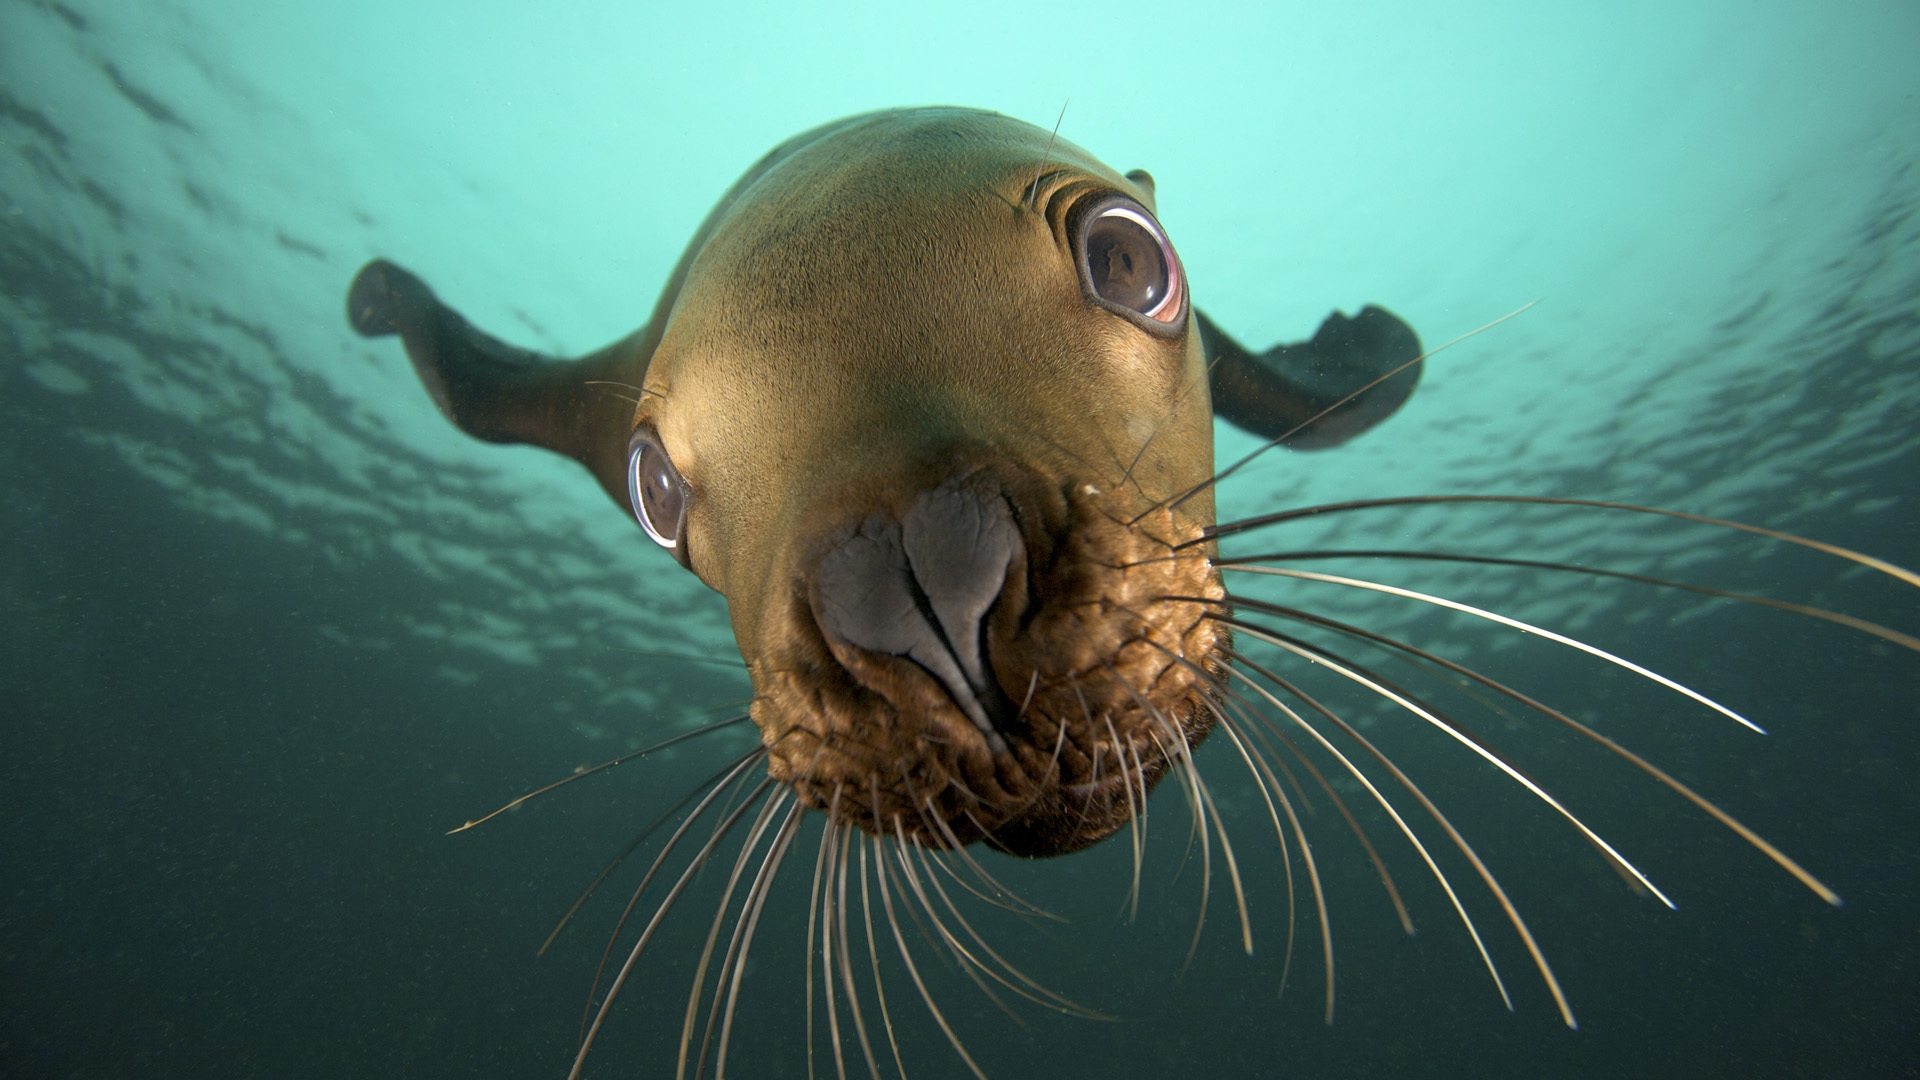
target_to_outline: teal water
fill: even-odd
[[[709,716],[745,695],[720,601],[658,552],[571,463],[467,441],[436,416],[394,345],[354,339],[340,310],[352,270],[376,253],[412,266],[480,324],[529,346],[576,353],[630,332],[711,201],[764,150],[800,129],[863,109],[948,101],[1051,125],[1117,168],[1149,167],[1200,306],[1249,345],[1304,338],[1330,309],[1384,303],[1435,345],[1537,299],[1538,307],[1435,358],[1413,402],[1378,431],[1334,452],[1269,456],[1222,491],[1224,514],[1373,495],[1505,492],[1625,500],[1756,522],[1920,564],[1920,14],[1910,5],[1487,5],[903,6],[325,5],[8,3],[0,4],[0,403],[0,596],[0,1068],[17,1075],[565,1075],[592,970],[633,874],[618,879],[544,959],[537,946],[607,856],[741,742],[683,748],[568,789],[467,835],[440,834],[513,796]],[[1181,975],[1200,893],[1178,789],[1157,793],[1140,921],[1115,922],[1130,870],[1124,843],[997,872],[1074,921],[1038,928],[976,916],[1036,977],[1122,1021],[1069,1020],[1023,1004],[1017,1026],[958,972],[922,955],[941,1002],[990,1076],[1910,1076],[1920,1058],[1920,883],[1915,860],[1920,656],[1827,623],[1579,578],[1377,565],[1346,568],[1513,612],[1647,661],[1757,718],[1766,737],[1537,642],[1396,606],[1295,593],[1502,671],[1678,772],[1835,886],[1848,903],[1832,909],[1685,804],[1585,749],[1488,712],[1503,749],[1593,816],[1680,904],[1676,913],[1633,895],[1589,848],[1469,760],[1358,706],[1439,794],[1521,904],[1582,1019],[1570,1033],[1484,892],[1468,897],[1515,999],[1509,1015],[1434,886],[1378,813],[1363,818],[1406,893],[1419,934],[1403,937],[1363,854],[1323,805],[1314,828],[1338,949],[1338,1018],[1323,1025],[1317,936],[1307,910],[1282,996],[1288,900],[1258,798],[1223,744],[1202,751],[1246,870],[1257,948],[1248,959],[1218,880],[1194,964]],[[1365,515],[1288,534],[1288,545],[1467,547],[1606,564],[1816,604],[1920,633],[1920,591],[1815,554],[1666,522],[1489,509]],[[805,1076],[803,871],[771,902],[748,975],[736,1076]],[[719,881],[703,881],[616,1014],[590,1075],[660,1075],[669,1065]],[[965,1075],[897,968],[886,983],[910,1075]],[[1253,445],[1222,427],[1223,460]]]

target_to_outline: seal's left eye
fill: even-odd
[[[682,538],[686,510],[690,497],[690,488],[674,466],[655,432],[648,426],[635,431],[630,441],[628,483],[630,504],[640,525],[655,542],[672,551],[685,562]]]
[[[1088,285],[1099,300],[1171,326],[1183,316],[1181,268],[1170,244],[1152,217],[1130,203],[1119,202],[1097,210],[1084,228],[1081,255]]]

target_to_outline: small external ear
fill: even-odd
[[[628,505],[625,456],[635,406],[601,381],[641,386],[646,365],[638,334],[582,359],[568,361],[511,346],[480,331],[438,299],[421,279],[390,261],[375,259],[361,268],[347,291],[347,321],[364,337],[399,334],[419,379],[444,416],[469,435],[490,442],[532,444],[572,457],[587,467],[619,505]]]
[[[1258,437],[1282,440],[1291,449],[1310,450],[1340,445],[1391,415],[1413,392],[1424,364],[1416,364],[1340,405],[1343,398],[1422,355],[1419,340],[1410,326],[1382,308],[1369,305],[1351,319],[1337,311],[1327,318],[1310,341],[1276,347],[1257,355],[1248,352],[1197,309],[1195,315],[1209,363],[1209,382],[1215,414]]]
[[[1127,179],[1143,190],[1147,209],[1157,214],[1157,207],[1155,203],[1155,182],[1150,173],[1143,169],[1134,169],[1125,174]]]

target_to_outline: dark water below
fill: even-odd
[[[1046,122],[1072,96],[1065,133],[1118,166],[1150,165],[1203,306],[1252,343],[1303,336],[1331,306],[1386,302],[1436,343],[1542,296],[1530,313],[1443,356],[1405,413],[1347,450],[1269,459],[1222,495],[1227,514],[1364,495],[1491,491],[1626,500],[1743,519],[1920,565],[1920,24],[1903,4],[1815,17],[1784,5],[1620,8],[1605,20],[1492,7],[1443,18],[1389,6],[1310,16],[1213,7],[1168,33],[1147,103],[1111,83],[1141,9],[1090,24],[1070,59],[998,28],[1065,23],[1042,5],[961,13],[579,10],[563,18],[426,6],[397,17],[343,5],[295,18],[191,4],[118,5],[0,4],[0,513],[0,1069],[19,1076],[564,1075],[592,969],[635,871],[625,870],[544,959],[532,954],[580,889],[635,829],[746,744],[733,733],[615,770],[456,838],[441,833],[517,794],[707,717],[745,695],[720,603],[658,553],[570,465],[459,440],[420,395],[395,348],[351,339],[338,310],[352,268],[378,252],[413,264],[485,324],[534,346],[577,352],[632,329],[696,218],[743,165],[792,130],[874,105],[955,99]],[[1502,630],[1299,586],[1292,594],[1497,671],[1673,770],[1818,874],[1847,901],[1832,909],[1730,834],[1634,772],[1521,718],[1479,710],[1476,724],[1645,868],[1680,910],[1634,895],[1575,834],[1469,757],[1350,691],[1345,699],[1470,836],[1521,906],[1581,1017],[1571,1033],[1463,861],[1442,853],[1515,998],[1507,1013],[1439,890],[1355,784],[1341,786],[1405,890],[1419,934],[1403,936],[1362,852],[1324,804],[1310,823],[1333,914],[1338,1020],[1322,1024],[1318,941],[1306,906],[1284,997],[1287,894],[1263,805],[1219,739],[1201,752],[1246,875],[1257,950],[1246,958],[1218,876],[1197,957],[1179,974],[1200,904],[1178,788],[1156,794],[1139,923],[1116,922],[1130,870],[1124,842],[1036,865],[994,858],[993,871],[1072,922],[1035,927],[967,909],[1010,959],[1120,1023],[1001,1013],[958,972],[920,954],[938,998],[990,1076],[1903,1076],[1920,1062],[1920,656],[1841,627],[1783,613],[1550,574],[1364,564],[1326,566],[1497,607],[1644,661],[1754,717],[1765,738],[1610,668]],[[1288,534],[1286,545],[1419,546],[1588,561],[1819,605],[1920,634],[1920,590],[1817,554],[1692,526],[1600,514],[1480,508],[1366,514]],[[770,903],[749,968],[734,1075],[806,1075],[802,959],[810,833]],[[590,1075],[659,1075],[671,1065],[692,968],[724,875],[700,881],[611,1023]],[[895,963],[885,983],[912,1076],[964,1075]]]

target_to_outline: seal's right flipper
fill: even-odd
[[[436,297],[421,279],[390,261],[375,259],[359,270],[347,293],[347,316],[352,327],[365,337],[399,334],[418,377],[442,413],[460,429],[488,442],[533,444],[572,457],[588,467],[621,506],[627,504],[626,449],[634,408],[629,395],[595,382],[622,381],[638,385],[645,370],[638,334],[580,360],[568,361],[513,347],[480,331]]]
[[[1311,340],[1252,355],[1199,311],[1194,312],[1209,363],[1209,386],[1216,415],[1263,439],[1281,439],[1291,449],[1313,450],[1338,445],[1387,418],[1411,395],[1420,377],[1421,364],[1414,365],[1334,408],[1343,398],[1422,355],[1419,340],[1410,326],[1386,310],[1369,305],[1351,319],[1336,311],[1326,319]]]

